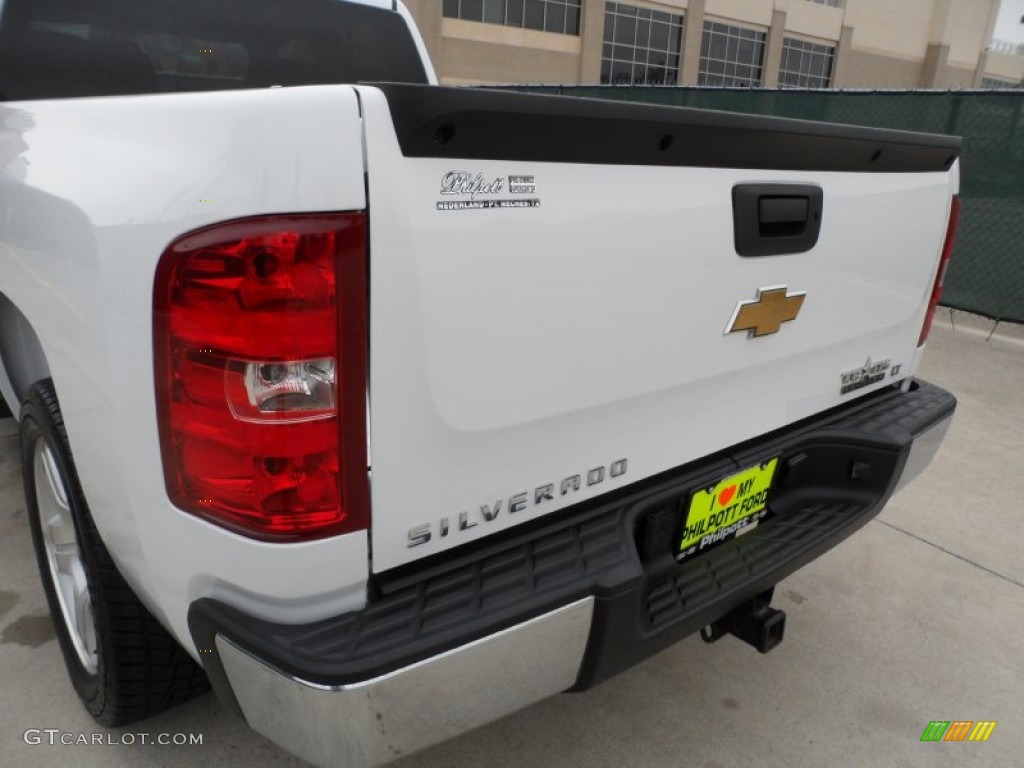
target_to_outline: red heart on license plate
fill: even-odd
[[[719,504],[723,507],[727,506],[734,496],[738,487],[734,484],[722,490],[719,495],[718,500]]]

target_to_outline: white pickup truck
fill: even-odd
[[[72,683],[91,715],[108,726],[143,718],[212,685],[224,706],[291,752],[319,765],[381,764],[565,690],[584,690],[699,630],[709,642],[730,633],[766,652],[782,639],[784,615],[769,605],[774,585],[860,528],[934,456],[956,407],[953,395],[915,378],[956,229],[959,139],[618,102],[439,87],[408,11],[392,0],[107,0],[0,0],[0,390],[20,418],[25,489],[41,574]]]

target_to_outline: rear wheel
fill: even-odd
[[[157,713],[208,689],[204,673],[139,601],[115,566],[96,529],[78,481],[52,381],[45,380],[34,385],[21,407],[20,421],[23,477],[31,530],[40,573],[58,639],[72,683],[85,707],[98,722],[110,726],[123,725]]]

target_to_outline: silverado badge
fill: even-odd
[[[739,301],[725,330],[725,335],[740,331],[748,331],[748,338],[758,337],[773,334],[779,331],[782,323],[794,320],[798,316],[807,292],[788,293],[785,285],[757,289],[757,299]]]

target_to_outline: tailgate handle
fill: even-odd
[[[811,250],[817,242],[820,231],[823,202],[822,187],[815,185],[785,184],[740,184],[733,188],[734,235],[736,252],[741,256],[750,257],[800,253]]]

